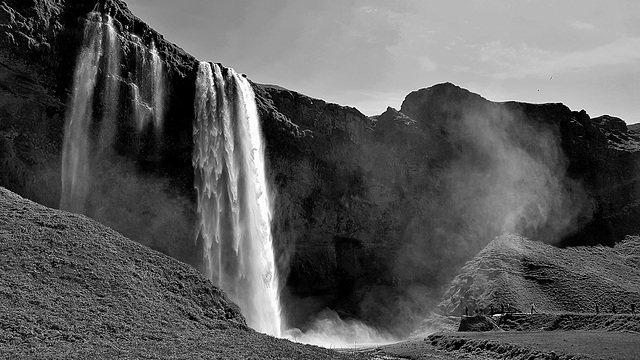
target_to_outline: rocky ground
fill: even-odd
[[[47,208],[0,188],[0,358],[57,359],[61,358],[94,359],[116,358],[121,359],[300,359],[353,358],[353,356],[311,346],[302,345],[257,333],[247,327],[238,307],[229,301],[223,293],[193,268],[134,242],[86,217]]]

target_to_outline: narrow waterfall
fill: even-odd
[[[153,40],[146,46],[141,38],[132,35],[128,38],[119,34],[114,25],[114,20],[108,15],[97,12],[88,13],[84,29],[83,43],[78,56],[74,76],[72,94],[68,104],[65,121],[61,176],[62,186],[60,208],[68,211],[90,215],[92,186],[100,162],[105,160],[112,151],[118,130],[124,122],[131,121],[143,140],[148,123],[154,127],[156,139],[162,134],[164,117],[164,104],[166,69]],[[122,65],[127,59],[122,59],[122,45],[135,51],[123,52],[133,56],[134,69],[124,77],[120,74]],[[128,109],[130,103],[133,110],[131,116],[123,115],[122,109]],[[124,102],[123,92],[129,94],[130,100]],[[120,90],[121,83],[126,85],[123,90],[131,89],[129,93]]]
[[[278,281],[275,266],[270,225],[271,219],[268,190],[265,175],[264,152],[258,115],[252,88],[247,80],[230,69],[224,69],[217,65],[203,62],[199,65],[196,88],[193,162],[198,203],[197,208],[199,220],[196,240],[203,243],[203,266],[205,273],[227,293],[240,307],[250,326],[258,331],[277,336],[282,334],[278,291]]]
[[[153,42],[150,49],[151,59],[151,70],[153,78],[153,91],[152,100],[154,111],[154,125],[156,130],[156,134],[161,134],[164,124],[164,105],[165,101],[164,97],[165,81],[165,74],[164,63],[161,59],[158,51],[154,42]]]
[[[94,109],[93,105],[97,81],[104,81],[106,88],[103,94],[103,101],[111,106],[117,97],[118,88],[116,78],[119,65],[120,46],[117,34],[113,26],[111,17],[94,12],[89,14],[85,26],[83,44],[77,61],[74,77],[72,94],[66,115],[62,156],[62,186],[60,208],[64,210],[80,213],[84,212],[90,184],[90,166],[89,155],[91,151],[91,128],[93,120]],[[101,128],[108,133],[114,132],[114,126],[107,123],[112,119],[102,119]],[[106,147],[109,140],[100,140],[100,148]],[[103,116],[113,116],[110,110],[105,110]],[[106,138],[113,135],[107,134]]]
[[[139,37],[132,35],[132,42],[135,54],[135,67],[132,73],[133,80],[130,84],[131,88],[131,97],[133,102],[134,116],[138,132],[141,133],[151,124],[154,128],[157,136],[162,132],[164,117],[164,93],[165,81],[164,76],[165,72],[163,63],[153,42],[148,48]]]

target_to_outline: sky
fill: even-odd
[[[412,91],[444,82],[451,82],[494,101],[521,101],[535,103],[562,102],[574,110],[584,109],[593,117],[605,114],[620,117],[628,123],[640,123],[640,0],[452,0],[448,1],[414,0],[125,0],[133,13],[173,42],[200,60],[219,62],[247,75],[254,82],[277,85],[331,102],[355,107],[367,115],[379,115],[389,106],[399,109],[405,96]]]

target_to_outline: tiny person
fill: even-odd
[[[531,306],[531,314],[537,313],[536,308],[534,303],[532,303]]]

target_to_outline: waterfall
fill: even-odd
[[[281,326],[277,276],[275,268],[270,225],[271,218],[268,192],[265,173],[264,152],[254,94],[250,83],[232,70],[201,62],[198,72],[195,104],[194,145],[193,161],[198,199],[197,209],[199,217],[197,237],[203,248],[203,271],[238,303],[250,326],[259,331],[277,336],[281,335]],[[124,131],[138,132],[136,136],[123,138],[146,141],[145,135],[154,127],[157,141],[164,123],[165,67],[154,42],[145,42],[134,35],[119,35],[110,16],[94,12],[88,15],[81,49],[77,61],[65,122],[62,158],[62,190],[60,204],[61,209],[91,215],[96,212],[91,207],[101,206],[99,195],[90,195],[102,180],[98,172],[100,161],[103,169],[109,166],[115,139]],[[120,69],[124,63],[132,65],[126,77],[121,76]],[[121,51],[122,40],[126,50]],[[123,119],[131,123],[124,126]]]
[[[268,192],[265,173],[264,152],[254,94],[250,83],[231,69],[224,69],[217,65],[203,62],[199,66],[196,85],[193,162],[195,173],[195,188],[197,192],[198,229],[196,241],[203,242],[203,271],[229,295],[240,307],[250,326],[258,331],[277,336],[281,335],[280,307],[278,297],[278,282],[275,266],[270,225],[271,218]]]
[[[155,42],[152,42],[150,51],[151,57],[151,70],[153,78],[153,89],[152,102],[154,110],[154,125],[156,130],[156,134],[161,134],[164,120],[164,102],[165,75],[164,62],[162,62],[156,47]]]
[[[132,35],[132,43],[135,54],[135,67],[132,74],[133,80],[130,84],[134,112],[133,116],[135,119],[137,129],[139,133],[143,133],[148,125],[152,124],[155,129],[157,135],[161,134],[164,118],[164,77],[165,71],[154,41],[148,48],[139,37]]]
[[[78,58],[74,75],[72,94],[66,115],[62,156],[62,184],[60,208],[64,210],[80,213],[85,212],[85,203],[88,195],[90,181],[89,156],[91,149],[91,128],[93,120],[94,109],[93,105],[97,81],[104,81],[106,86],[103,101],[110,107],[117,97],[118,88],[116,79],[118,66],[120,62],[118,37],[113,25],[111,17],[98,13],[94,12],[89,15],[85,25],[83,43]],[[107,123],[111,120],[102,118],[101,127],[105,133],[111,133],[115,131],[113,126]],[[108,140],[101,139],[100,148],[107,147]],[[103,111],[105,116],[114,116],[109,109]],[[101,68],[107,68],[101,72]]]
[[[127,39],[118,34],[112,17],[96,12],[88,13],[84,29],[83,43],[78,56],[73,81],[72,95],[68,104],[65,121],[61,175],[62,184],[60,208],[68,211],[90,215],[90,197],[93,172],[97,171],[100,162],[106,160],[113,147],[119,127],[119,119],[122,115],[123,106],[120,85],[125,82],[130,89],[130,95],[133,111],[131,119],[140,135],[139,139],[143,139],[146,126],[151,123],[155,129],[156,138],[161,137],[164,118],[164,94],[166,69],[153,40],[148,47],[139,37],[132,35],[126,45],[129,49],[133,48],[134,69],[124,78],[119,74],[123,62],[121,58],[121,39]]]

